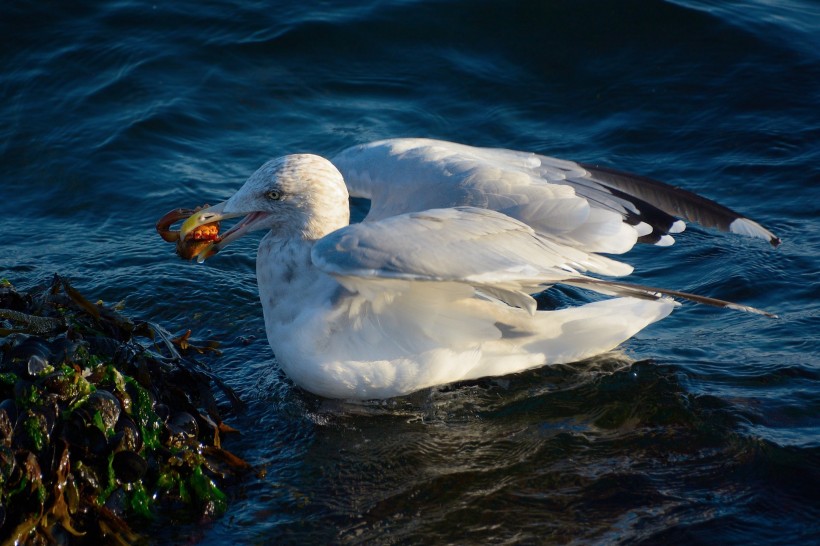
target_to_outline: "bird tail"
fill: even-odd
[[[657,300],[665,296],[687,300],[702,304],[763,315],[772,318],[779,318],[775,314],[753,307],[728,301],[675,290],[659,288],[643,285],[618,282],[585,277],[579,277],[562,281],[562,284],[569,285],[592,290],[606,295],[625,296],[643,299]]]

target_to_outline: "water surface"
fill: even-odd
[[[0,275],[24,290],[60,272],[91,298],[125,303],[127,313],[223,343],[224,355],[208,363],[248,404],[228,421],[243,432],[225,445],[265,471],[230,492],[234,500],[226,517],[203,525],[158,526],[151,531],[160,543],[531,544],[810,544],[820,537],[820,341],[820,231],[820,8],[813,1],[475,1],[457,0],[158,3],[16,2],[0,8],[0,187],[3,197]],[[255,237],[239,242],[203,267],[178,261],[152,230],[155,219],[171,208],[224,200],[267,158],[297,151],[330,155],[351,144],[396,136],[425,136],[481,145],[529,150],[639,172],[694,190],[754,217],[784,238],[780,248],[691,226],[671,249],[640,247],[625,258],[637,268],[632,280],[734,300],[777,312],[779,320],[686,305],[624,345],[625,355],[422,392],[402,400],[359,407],[319,400],[294,388],[280,372],[266,341],[254,282]]]

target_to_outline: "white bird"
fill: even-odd
[[[330,161],[310,154],[289,155],[267,162],[228,200],[195,213],[181,226],[181,238],[203,224],[240,216],[245,218],[199,255],[200,262],[252,230],[267,230],[258,249],[256,273],[268,340],[282,369],[299,387],[326,398],[377,399],[399,396],[436,385],[519,372],[543,365],[576,361],[610,351],[648,325],[668,315],[677,304],[669,295],[754,312],[753,308],[689,294],[598,279],[584,273],[620,277],[631,273],[633,267],[598,253],[623,254],[639,241],[667,245],[685,225],[677,216],[728,231],[766,239],[776,246],[780,240],[761,225],[698,195],[650,179],[530,153],[473,147],[429,139],[392,139],[348,148]],[[558,310],[537,310],[533,295],[556,283],[577,286],[618,297]],[[349,194],[371,199],[370,211],[362,223],[349,225]]]

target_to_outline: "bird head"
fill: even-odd
[[[229,199],[211,207],[204,208],[191,216],[181,225],[179,237],[184,240],[188,234],[203,225],[239,217],[244,217],[241,221],[223,235],[218,242],[209,245],[198,254],[197,259],[201,262],[217,253],[228,244],[253,231],[270,230],[283,238],[296,237],[315,240],[349,223],[348,193],[342,176],[329,160],[311,154],[295,154],[281,157],[267,162],[248,178],[244,185]]]

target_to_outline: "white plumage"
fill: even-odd
[[[631,273],[632,267],[596,253],[625,253],[639,241],[669,244],[685,225],[675,216],[779,243],[778,239],[762,226],[700,196],[644,178],[523,152],[478,148],[427,139],[395,139],[352,147],[329,161],[314,155],[290,155],[266,163],[229,200],[195,214],[183,225],[182,236],[202,224],[237,216],[247,216],[206,253],[210,255],[245,233],[259,229],[269,230],[259,245],[257,274],[268,339],[283,370],[298,386],[324,397],[355,399],[388,398],[444,383],[518,372],[542,365],[575,361],[609,351],[641,329],[669,314],[676,303],[663,293],[751,311],[756,310],[727,302],[611,281],[592,279],[586,273],[618,277]],[[560,310],[538,311],[531,295],[555,283],[565,283],[620,297]],[[348,193],[372,200],[365,222],[349,225]]]

